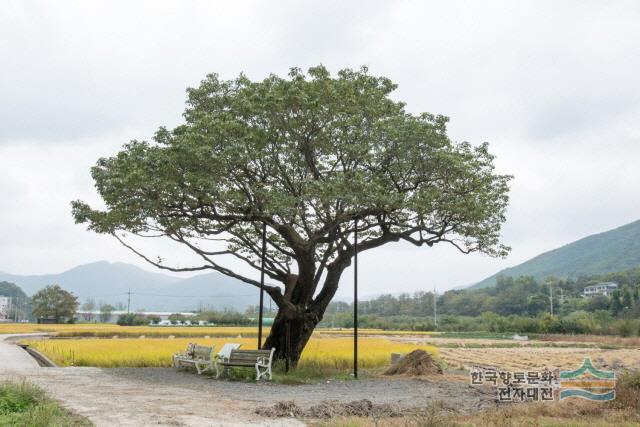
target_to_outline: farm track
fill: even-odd
[[[354,400],[367,399],[379,404],[387,403],[399,408],[423,407],[436,402],[443,402],[452,410],[467,413],[484,409],[493,406],[493,396],[458,379],[452,380],[445,378],[435,381],[400,378],[351,381],[330,381],[313,384],[289,385],[216,380],[168,368],[129,368],[107,369],[81,367],[59,368],[42,368],[33,363],[22,349],[3,340],[0,335],[0,354],[7,355],[0,370],[0,378],[4,380],[26,380],[44,389],[50,396],[75,413],[88,418],[97,426],[242,426],[246,425],[285,426],[303,425],[302,421],[291,419],[268,419],[260,417],[253,412],[258,407],[270,406],[279,401],[295,401],[300,407],[309,407],[330,399],[346,403]]]

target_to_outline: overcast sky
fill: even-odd
[[[395,244],[365,254],[360,258],[362,294],[454,287],[473,283],[503,268],[582,237],[640,219],[640,1],[427,2],[421,1],[218,1],[112,1],[3,1],[0,19],[0,270],[18,274],[53,273],[96,260],[123,261],[153,270],[108,236],[94,235],[72,221],[69,202],[75,199],[98,202],[88,170],[98,157],[113,154],[130,139],[149,139],[159,125],[174,126],[181,122],[186,87],[195,86],[210,71],[231,79],[241,72],[256,80],[272,72],[284,75],[293,66],[305,68],[322,63],[334,71],[367,65],[371,73],[388,76],[399,85],[393,97],[406,102],[408,111],[450,115],[450,136],[456,141],[489,142],[500,172],[515,175],[503,241],[514,249],[506,259],[462,255],[450,247],[418,248]],[[346,293],[351,281],[347,273],[341,293]]]

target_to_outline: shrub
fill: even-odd
[[[121,326],[138,326],[147,325],[150,321],[144,316],[139,314],[131,313],[127,313],[119,316],[118,321],[117,319],[117,324]]]
[[[637,411],[640,410],[640,371],[627,371],[619,377],[616,386],[616,396],[615,400],[611,401],[611,405],[616,408],[626,408],[633,409]]]

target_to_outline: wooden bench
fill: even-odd
[[[270,381],[272,378],[272,361],[275,348],[270,349],[260,350],[242,350],[236,349],[232,350],[228,359],[224,360],[218,360],[215,365],[216,371],[216,378],[219,378],[221,374],[221,367],[225,370],[229,367],[255,367],[257,376],[255,381],[259,381],[263,377],[267,376]]]
[[[208,370],[213,370],[215,363],[214,355],[213,354],[214,346],[211,347],[198,345],[199,344],[189,343],[186,353],[176,353],[173,357],[173,366],[177,368],[185,365],[188,366],[195,366],[197,373],[200,374]]]

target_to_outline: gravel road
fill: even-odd
[[[463,380],[426,380],[406,379],[338,381],[299,385],[286,385],[263,382],[259,384],[215,379],[198,376],[193,373],[166,368],[143,368],[109,369],[74,367],[70,368],[40,368],[23,349],[4,341],[5,336],[0,336],[0,380],[27,380],[43,388],[53,398],[72,411],[88,418],[98,426],[242,426],[251,425],[274,426],[299,426],[305,423],[292,419],[266,419],[253,413],[257,407],[271,406],[279,401],[293,401],[299,406],[305,408],[327,400],[337,400],[344,403],[367,398],[377,404],[388,403],[400,408],[424,407],[437,401],[454,411],[469,412],[492,406],[493,397],[471,387]]]

